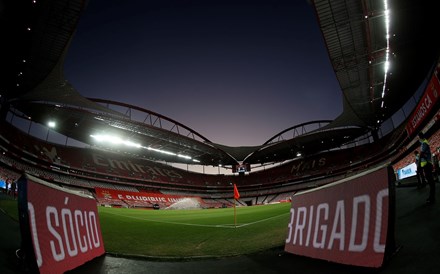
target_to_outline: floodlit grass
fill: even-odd
[[[284,203],[271,205],[247,207],[237,207],[236,228],[234,224],[234,208],[197,210],[147,210],[99,207],[99,212],[102,232],[106,251],[112,253],[160,257],[170,257],[227,256],[252,253],[283,245],[287,234],[290,204]]]
[[[287,234],[287,227],[289,220],[290,203],[245,207],[236,207],[236,227],[234,223],[234,208],[195,210],[151,210],[98,207],[102,233],[106,251],[114,254],[159,257],[163,258],[170,257],[176,258],[214,256],[228,256],[252,253],[283,245]],[[0,208],[13,218],[18,221],[17,200],[3,199],[0,203]]]
[[[0,209],[1,209],[13,219],[18,221],[18,207],[17,200],[11,199],[13,198],[8,198],[2,197],[2,199],[0,199]]]

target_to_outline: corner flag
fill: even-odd
[[[234,184],[234,199],[237,200],[240,198],[240,195],[236,186],[236,184]]]

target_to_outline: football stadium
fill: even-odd
[[[2,273],[385,273],[437,273],[440,268],[440,207],[437,201],[440,166],[438,158],[440,151],[440,73],[439,4],[435,1],[385,0],[312,0],[306,2],[314,12],[340,90],[343,110],[335,119],[305,121],[275,133],[261,145],[231,146],[215,142],[178,120],[137,105],[106,98],[87,98],[64,75],[65,60],[81,19],[87,11],[89,0],[24,0],[20,1],[0,1],[2,36],[0,96],[0,192],[1,244],[0,268]],[[283,5],[283,1],[263,1],[238,1],[242,6],[266,3]],[[197,7],[202,1],[169,1],[187,7]]]

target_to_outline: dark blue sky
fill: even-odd
[[[90,0],[86,10],[81,18],[65,63],[65,76],[83,96],[114,100],[142,107],[171,118],[191,128],[216,143],[233,146],[259,145],[282,130],[297,124],[315,120],[336,118],[342,111],[342,95],[330,62],[312,5],[305,0],[273,1],[216,1],[165,0],[155,1],[142,0],[118,1]]]

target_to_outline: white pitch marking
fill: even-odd
[[[141,217],[127,216],[123,215],[109,212],[106,212],[106,213],[118,216],[135,219],[152,222],[170,224],[180,225],[193,226],[204,227],[225,228],[237,228],[247,226],[266,221],[282,216],[288,214],[290,214],[290,212],[285,213],[267,218],[259,220],[254,222],[242,224],[240,225],[228,224],[212,225],[194,224],[186,223],[174,222],[162,221],[150,219],[140,218]]]

